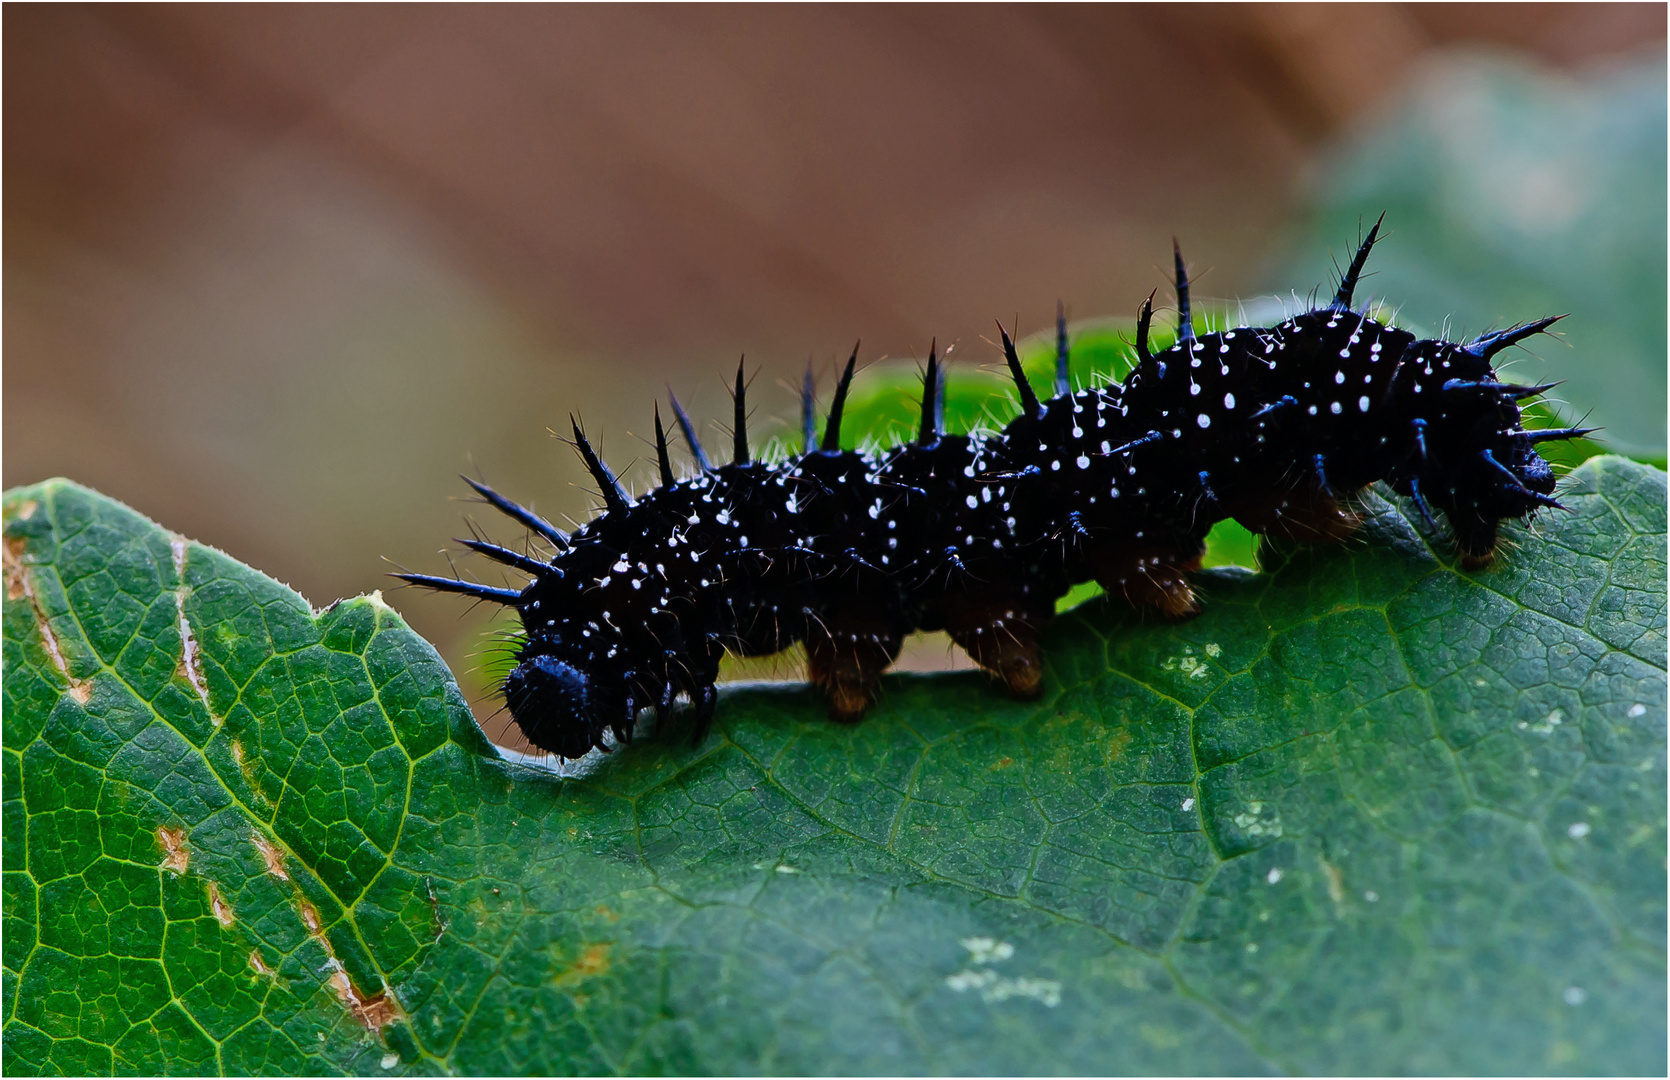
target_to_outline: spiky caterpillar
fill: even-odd
[[[1092,579],[1138,608],[1181,619],[1200,610],[1188,583],[1213,523],[1232,517],[1253,531],[1313,542],[1338,542],[1358,524],[1343,501],[1376,480],[1409,499],[1430,530],[1442,513],[1464,563],[1488,563],[1496,549],[1499,523],[1554,506],[1555,476],[1533,443],[1585,435],[1583,428],[1524,432],[1517,403],[1548,388],[1497,382],[1490,358],[1555,322],[1546,318],[1461,343],[1421,339],[1351,308],[1353,293],[1379,226],[1362,243],[1330,304],[1271,326],[1196,335],[1190,318],[1187,271],[1176,253],[1177,343],[1155,354],[1148,349],[1153,296],[1140,307],[1136,367],[1122,383],[1070,392],[1065,329],[1059,318],[1056,396],[1040,402],[1024,376],[1012,337],[1000,327],[1003,351],[1021,398],[1022,414],[995,436],[944,434],[941,369],[930,350],[917,440],[873,455],[840,449],[841,417],[858,352],[846,363],[820,445],[815,448],[810,375],[804,392],[805,453],[776,465],[752,459],[747,443],[743,371],[737,371],[733,463],[714,467],[675,398],[672,408],[699,469],[688,479],[675,476],[659,411],[654,418],[661,486],[633,502],[575,424],[574,443],[605,498],[604,512],[569,535],[478,482],[468,481],[484,499],[557,548],[549,562],[476,539],[465,546],[531,576],[521,591],[419,574],[398,575],[410,582],[515,606],[526,635],[502,689],[515,723],[533,745],[568,758],[630,739],[643,707],[663,718],[681,696],[693,702],[698,739],[712,722],[721,654],[762,655],[804,642],[811,680],[826,691],[835,720],[858,720],[908,632],[942,629],[1019,697],[1040,691],[1039,635],[1070,585]]]

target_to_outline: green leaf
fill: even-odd
[[[437,656],[376,596],[314,612],[291,590],[63,480],[6,496],[4,1047],[8,1072],[1482,1072],[1662,1073],[1665,1068],[1665,475],[1616,458],[1598,458],[1574,472],[1562,496],[1575,513],[1544,517],[1492,571],[1459,573],[1373,494],[1365,542],[1340,549],[1266,553],[1274,573],[1209,572],[1207,613],[1181,626],[1150,624],[1097,600],[1061,620],[1049,637],[1047,695],[1035,705],[1006,701],[976,676],[895,677],[864,724],[836,727],[803,688],[728,691],[714,733],[694,748],[683,723],[572,778],[496,758]]]
[[[1545,315],[1571,313],[1555,334],[1499,358],[1517,382],[1565,381],[1556,394],[1567,417],[1603,427],[1598,438],[1614,452],[1663,460],[1666,446],[1666,131],[1665,60],[1655,54],[1574,76],[1521,57],[1458,52],[1436,57],[1363,128],[1320,161],[1309,207],[1267,284],[1281,292],[1303,282],[1330,281],[1360,230],[1385,210],[1388,235],[1374,250],[1364,293],[1398,299],[1400,324],[1459,337]]]

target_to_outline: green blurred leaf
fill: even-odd
[[[1427,334],[1444,329],[1452,339],[1550,314],[1573,313],[1557,327],[1560,337],[1527,342],[1510,373],[1521,382],[1563,380],[1561,414],[1605,427],[1599,438],[1610,451],[1662,459],[1666,445],[1666,69],[1662,49],[1641,61],[1580,80],[1508,57],[1467,52],[1441,54],[1410,79],[1405,94],[1337,150],[1319,172],[1313,208],[1269,284],[1283,292],[1297,283],[1336,280],[1333,262],[1344,262],[1359,230],[1385,210],[1388,233],[1375,250],[1362,291],[1398,304],[1400,322]]]
[[[1540,520],[1496,570],[1460,574],[1373,495],[1366,542],[1337,550],[1268,553],[1274,573],[1209,572],[1207,613],[1183,626],[1155,625],[1096,601],[1062,620],[1049,637],[1047,695],[1035,705],[1001,699],[977,676],[892,678],[868,721],[840,728],[805,689],[730,690],[710,738],[688,747],[683,725],[568,779],[496,758],[435,654],[375,597],[314,612],[289,589],[87,490],[56,480],[6,496],[4,1047],[8,1072],[1483,1072],[1662,1073],[1665,1067],[1665,476],[1607,457],[1581,466],[1563,495],[1576,512]]]

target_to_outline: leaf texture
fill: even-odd
[[[316,611],[289,588],[65,480],[12,491],[5,499],[3,1046],[9,1073],[1153,1073],[1663,1073],[1665,1062],[1665,475],[1646,466],[1600,457],[1576,471],[1561,494],[1574,513],[1542,517],[1493,570],[1461,573],[1388,502],[1369,494],[1364,541],[1341,549],[1265,551],[1269,573],[1208,572],[1206,614],[1180,626],[1152,624],[1097,599],[1061,619],[1045,642],[1050,671],[1041,703],[1011,703],[974,675],[892,678],[864,724],[839,727],[798,687],[730,690],[713,734],[693,748],[682,723],[571,778],[498,758],[434,650],[375,594]]]

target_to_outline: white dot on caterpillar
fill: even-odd
[[[981,488],[981,500],[984,502],[989,503],[992,498],[991,488],[989,486]]]
[[[621,557],[611,568],[614,572],[624,572],[629,569],[629,563],[625,557]]]
[[[1227,344],[1220,345],[1219,354],[1227,354],[1230,350]]]
[[[1090,461],[1088,456],[1082,454],[1076,458],[1076,466],[1081,470],[1089,469]]]
[[[1051,460],[1051,471],[1059,471],[1061,467],[1061,462],[1059,459]]]
[[[1339,415],[1342,411],[1342,406],[1340,402],[1336,401],[1330,403],[1330,410],[1332,414]]]
[[[1189,389],[1191,396],[1197,396],[1201,391],[1201,387],[1197,384],[1191,381]]]
[[[1200,413],[1197,417],[1197,423],[1200,428],[1205,429],[1209,428],[1211,423],[1210,417],[1205,413]]]
[[[966,504],[971,510],[978,506],[978,499],[973,495],[968,495],[965,500]]]
[[[1308,406],[1308,413],[1313,416],[1317,415],[1318,411],[1317,406],[1313,405]]]
[[[1358,403],[1359,411],[1365,413],[1369,410],[1370,402],[1369,396],[1365,395],[1358,398]]]
[[[1235,406],[1235,399],[1233,393],[1226,393],[1224,397],[1224,407],[1227,409],[1233,409]]]
[[[1336,384],[1343,384],[1345,380],[1345,375],[1343,370],[1336,370],[1334,380]]]

